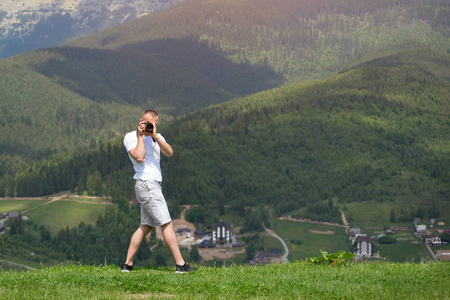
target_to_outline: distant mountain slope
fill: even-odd
[[[179,153],[166,162],[166,191],[170,197],[184,203],[206,203],[240,199],[248,203],[266,203],[285,213],[322,200],[336,199],[341,202],[376,200],[404,201],[426,206],[434,199],[443,205],[450,194],[450,84],[450,55],[423,49],[394,53],[364,63],[344,73],[325,80],[289,86],[261,93],[206,109],[182,118],[169,127],[168,136]]]
[[[450,9],[448,1],[396,0],[373,1],[369,0],[244,0],[225,0],[219,1],[195,0],[178,4],[167,10],[67,43],[68,46],[94,47],[104,49],[117,49],[145,41],[172,38],[193,37],[197,39],[207,41],[210,46],[234,61],[247,64],[269,66],[282,75],[291,83],[313,78],[324,78],[351,65],[354,60],[382,51],[406,49],[419,46],[428,46],[447,52],[450,48],[449,21]]]
[[[230,204],[234,207],[263,204],[272,207],[276,214],[307,214],[310,218],[326,220],[336,217],[327,202],[345,203],[357,201],[395,201],[407,207],[409,217],[412,213],[409,208],[430,208],[434,200],[443,214],[449,215],[448,198],[450,194],[450,69],[450,54],[426,49],[417,49],[390,53],[362,63],[356,67],[327,79],[286,86],[217,105],[181,117],[161,128],[161,132],[175,149],[175,156],[163,160],[164,188],[172,204]],[[87,151],[72,157],[60,157],[20,176],[13,181],[18,195],[30,195],[48,189],[47,182],[57,182],[43,179],[39,174],[59,174],[64,181],[52,187],[52,191],[82,189],[96,177],[98,184],[109,184],[102,189],[117,198],[120,194],[129,197],[132,190],[130,168],[120,139],[108,146],[108,156],[106,146],[91,152]],[[81,175],[81,170],[90,170],[88,174]]]
[[[36,49],[56,46],[71,39],[96,32],[108,27],[121,24],[150,13],[164,9],[183,0],[130,0],[126,1],[108,0],[62,0],[58,1],[50,0],[17,1],[11,0],[3,0],[0,4],[0,59]]]
[[[414,48],[419,45],[445,52],[450,51],[447,19],[448,1],[390,0],[376,1],[362,0],[338,0],[331,2],[327,0],[229,0],[213,1],[193,0],[177,4],[165,10],[68,43],[63,46],[30,52],[0,61],[0,90],[2,94],[1,110],[7,122],[0,123],[0,129],[4,134],[0,143],[0,164],[20,164],[21,159],[47,157],[50,153],[96,145],[133,124],[136,112],[151,107],[168,116],[165,120],[212,105],[293,82],[316,78],[324,78],[350,68],[356,63],[385,51]],[[52,130],[65,109],[59,107],[67,107],[71,117],[66,117],[65,134],[61,129]],[[29,128],[29,119],[37,123],[29,131],[33,138],[17,138],[14,129]],[[62,105],[59,99],[71,99],[69,106]],[[23,109],[27,107],[39,107],[39,112]],[[90,107],[87,111],[76,107]]]
[[[143,110],[150,107],[167,116],[175,116],[213,104],[224,102],[234,97],[246,95],[277,86],[280,81],[279,76],[271,71],[260,67],[244,66],[228,61],[206,46],[190,39],[148,42],[140,47],[152,46],[144,51],[124,49],[114,51],[82,48],[62,47],[34,51],[0,61],[0,91],[2,98],[0,105],[0,128],[2,135],[0,142],[0,157],[14,156],[27,159],[45,157],[52,153],[91,146],[125,132],[137,121]],[[18,130],[22,132],[26,131],[29,137],[15,135]]]

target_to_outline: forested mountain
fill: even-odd
[[[152,12],[164,9],[183,0],[130,0],[126,1],[108,0],[39,0],[29,1],[3,0],[0,4],[0,59],[36,49],[55,46],[74,38],[97,32],[108,27],[124,23]]]
[[[344,203],[359,201],[396,201],[412,207],[430,207],[433,202],[446,211],[450,194],[450,70],[450,55],[429,49],[417,49],[390,53],[362,63],[328,79],[290,85],[220,104],[177,118],[159,130],[173,146],[175,153],[173,157],[163,160],[164,188],[171,205],[182,204],[230,204],[236,208],[263,204],[272,207],[277,214],[292,213],[306,208],[310,216],[320,219],[329,214],[333,202]],[[132,196],[131,165],[120,138],[95,150],[86,151],[69,157],[63,156],[41,163],[15,179],[2,182],[2,193],[10,193],[15,185],[15,194],[22,196],[39,195],[64,190],[87,190],[92,194],[112,195],[114,199]]]
[[[397,50],[426,45],[444,51],[449,51],[450,2],[443,0],[382,0],[378,1],[364,0],[240,0],[211,1],[207,0],[195,0],[178,4],[160,13],[153,14],[117,27],[67,43],[68,46],[93,47],[103,49],[120,49],[124,47],[131,49],[143,42],[172,38],[193,37],[200,41],[207,41],[209,46],[231,60],[244,64],[269,66],[291,83],[316,78],[324,78],[346,68],[356,60],[385,50]],[[152,49],[150,44],[145,49]]]
[[[0,132],[0,176],[11,179],[28,168],[31,160],[49,157],[54,152],[63,157],[73,150],[76,156],[80,150],[94,148],[101,142],[134,128],[137,119],[143,110],[150,107],[159,111],[166,122],[186,113],[289,83],[330,76],[350,68],[356,63],[383,52],[424,46],[447,54],[450,48],[448,14],[450,9],[448,1],[396,0],[371,1],[367,0],[279,0],[238,0],[207,1],[194,0],[177,4],[167,9],[71,42],[59,47],[30,52],[0,61]]]

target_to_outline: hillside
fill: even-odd
[[[370,201],[396,203],[405,209],[396,213],[407,221],[418,215],[420,206],[422,216],[447,218],[450,214],[448,203],[450,175],[450,135],[449,69],[450,55],[428,49],[418,49],[387,54],[361,64],[341,74],[323,80],[291,85],[211,107],[176,119],[159,130],[173,146],[175,154],[172,158],[163,160],[164,188],[171,205],[184,204],[229,204],[238,211],[263,204],[272,208],[274,216],[287,214],[319,220],[336,220],[341,218],[334,204]],[[106,146],[69,157],[61,157],[40,165],[4,185],[16,185],[16,194],[26,196],[37,195],[47,190],[85,190],[88,183],[98,182],[97,193],[129,197],[132,190],[130,183],[131,173],[121,139]],[[52,185],[40,174],[59,174],[60,180],[51,180]],[[264,214],[255,214],[254,223],[265,218]]]
[[[54,1],[50,0],[17,1],[11,0],[3,0],[0,4],[0,59],[16,55],[20,53],[36,49],[56,46],[71,39],[93,33],[114,25],[118,25],[150,13],[164,9],[183,0],[160,1],[156,0],[137,0],[123,1],[97,0],[93,1],[71,0]]]
[[[153,14],[108,30],[69,42],[66,46],[72,46],[107,49],[133,48],[141,43],[149,41],[190,37],[200,41],[206,41],[209,46],[233,61],[244,64],[269,66],[289,82],[294,82],[327,77],[350,66],[356,60],[382,51],[408,49],[413,47],[428,46],[445,52],[450,48],[448,16],[450,12],[449,3],[444,0],[426,2],[419,0],[385,1],[337,0],[331,2],[327,0],[283,0],[279,1],[265,0],[232,0],[220,1],[196,0],[181,3],[159,13]]]
[[[330,4],[329,0],[237,1],[195,1],[181,2],[167,9],[71,42],[59,47],[30,52],[0,61],[0,91],[2,95],[0,106],[2,138],[0,142],[0,162],[2,172],[14,176],[33,159],[47,158],[53,153],[67,154],[69,149],[77,150],[94,147],[117,134],[123,134],[135,121],[136,112],[152,107],[160,112],[166,120],[212,105],[273,88],[288,83],[327,77],[350,68],[360,61],[381,52],[413,48],[421,45],[444,52],[449,50],[447,1],[434,1],[430,3],[417,0],[391,1],[338,0]],[[27,130],[29,138],[16,137],[19,131]],[[23,107],[40,108],[31,110]]]
[[[448,291],[449,279],[450,263],[409,264],[370,263],[352,264],[336,267],[330,267],[326,265],[313,265],[303,262],[255,267],[238,266],[209,268],[201,267],[198,272],[187,274],[175,274],[173,268],[142,269],[122,274],[117,266],[104,266],[100,267],[77,265],[55,267],[23,272],[9,271],[0,272],[0,298],[5,299],[58,299],[67,298],[124,299],[147,298],[196,299],[448,299],[450,295]]]

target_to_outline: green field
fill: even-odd
[[[62,228],[67,226],[72,227],[77,227],[81,221],[90,224],[94,224],[97,220],[100,214],[104,213],[107,205],[101,204],[91,204],[67,201],[57,201],[44,206],[39,207],[31,211],[28,215],[29,218],[40,225],[44,225],[54,235]]]
[[[0,203],[0,213],[7,212],[25,212],[36,207],[38,207],[50,201],[48,200],[1,200]]]
[[[419,262],[426,261],[424,262],[432,261],[432,257],[422,242],[416,244],[405,242],[397,242],[393,244],[381,244],[377,246],[381,257],[385,258],[392,262]]]
[[[53,237],[61,228],[70,227],[76,227],[82,221],[88,224],[95,224],[100,214],[104,213],[107,206],[108,205],[95,203],[67,201],[57,201],[47,204],[50,200],[2,200],[0,203],[0,212],[10,212],[15,211],[24,212],[23,215],[26,215],[30,220],[39,225],[43,225],[50,231]]]
[[[291,221],[279,220],[275,219],[273,222],[273,228],[279,236],[287,242],[290,252],[289,260],[292,261],[303,259],[319,255],[320,250],[331,252],[336,252],[340,250],[350,251],[350,245],[344,228],[340,227],[326,225],[306,223]],[[335,235],[313,233],[309,230],[324,231],[334,231]]]

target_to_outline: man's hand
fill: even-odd
[[[153,130],[150,132],[147,131],[154,140],[156,140],[157,136],[157,123],[153,120],[148,121],[152,124],[153,124]]]
[[[137,132],[138,136],[143,136],[146,129],[145,121],[141,119],[140,120],[140,121],[138,125]]]

